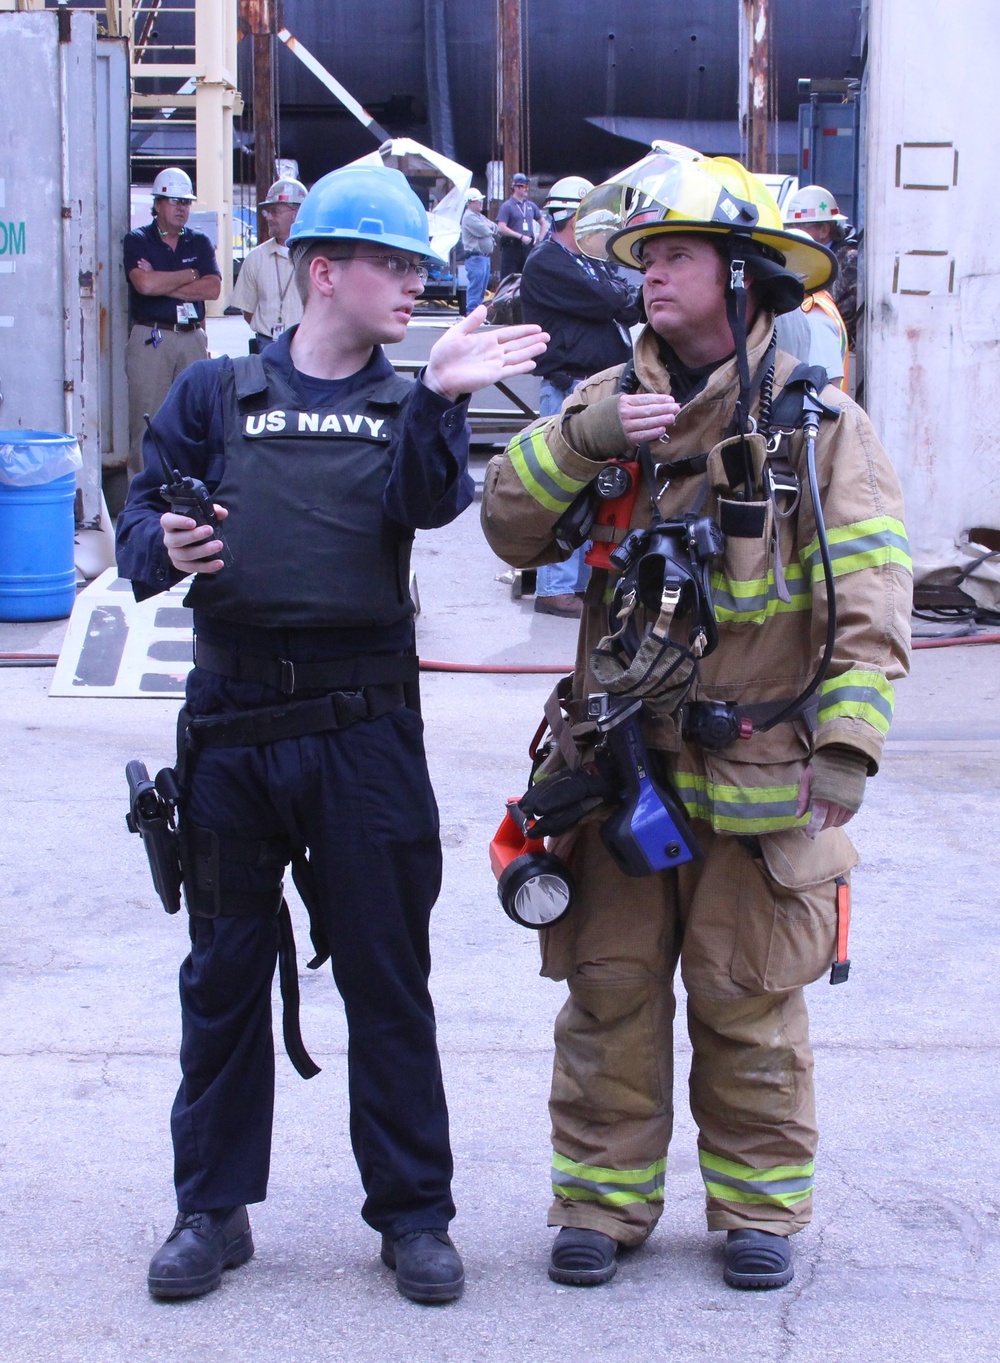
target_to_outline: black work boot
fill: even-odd
[[[552,1246],[548,1271],[549,1278],[560,1284],[579,1286],[599,1285],[610,1281],[617,1269],[618,1242],[602,1232],[574,1227],[563,1227],[556,1236]]]
[[[149,1263],[148,1288],[153,1296],[161,1298],[189,1298],[206,1294],[219,1286],[223,1270],[240,1266],[253,1256],[254,1248],[246,1207],[241,1205],[234,1208],[202,1212],[179,1212],[170,1235]]]
[[[464,1271],[461,1259],[446,1231],[438,1229],[408,1232],[395,1239],[382,1235],[381,1261],[395,1272],[398,1291],[412,1301],[423,1304],[436,1304],[449,1302],[461,1296],[464,1285]]]
[[[728,1231],[725,1253],[724,1281],[732,1287],[744,1290],[763,1290],[782,1287],[788,1284],[794,1276],[788,1237],[755,1229],[739,1229]]]

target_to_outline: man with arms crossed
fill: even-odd
[[[221,275],[209,237],[186,226],[195,196],[190,178],[179,168],[167,168],[158,174],[153,185],[153,222],[126,235],[123,246],[124,266],[128,281],[131,328],[126,350],[126,370],[129,398],[129,473],[134,476],[142,467],[143,413],[155,414],[178,374],[208,353],[205,329],[205,301],[220,298]]]

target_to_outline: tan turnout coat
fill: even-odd
[[[755,835],[802,825],[794,814],[798,782],[811,753],[828,744],[846,745],[867,755],[870,775],[877,769],[893,710],[893,682],[908,671],[911,580],[899,482],[866,414],[848,397],[829,385],[821,396],[840,416],[822,419],[816,450],[818,478],[836,582],[838,622],[834,658],[821,690],[816,732],[800,718],[711,754],[682,741],[671,718],[647,724],[647,742],[673,754],[674,781],[690,815],[709,821],[717,833]],[[751,703],[792,699],[808,683],[822,654],[826,631],[826,591],[807,479],[803,437],[799,431],[782,445],[803,484],[797,508],[777,522],[780,566],[775,565],[771,506],[762,539],[730,538],[711,578],[720,634],[719,647],[702,661],[691,698]],[[515,567],[533,567],[565,557],[553,538],[554,523],[610,458],[629,452],[616,410],[621,367],[591,377],[567,399],[558,417],[539,421],[513,439],[487,470],[482,508],[483,529],[495,552]],[[732,418],[738,387],[735,359],[714,370],[705,388],[683,407],[659,458],[670,461],[711,451],[706,512],[717,516],[720,495],[728,495],[717,447]],[[588,667],[592,649],[608,631],[607,606],[611,583],[593,582],[580,628],[573,697],[600,690]],[[670,380],[648,326],[635,345],[635,369],[642,389],[667,394]],[[705,483],[703,475],[671,480],[660,495],[659,508],[667,519],[691,509]],[[773,318],[760,313],[748,341],[750,372],[755,373],[771,336]],[[797,361],[778,351],[774,389],[777,396]],[[633,525],[649,524],[649,497],[639,495]],[[790,601],[782,601],[777,585],[783,573]]]

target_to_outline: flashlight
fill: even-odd
[[[536,930],[550,926],[561,919],[572,905],[573,887],[569,872],[562,860],[544,849],[544,839],[531,838],[527,823],[517,806],[517,800],[509,800],[503,821],[490,845],[491,864],[498,883],[498,895],[506,915],[524,927]]]

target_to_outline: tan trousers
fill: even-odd
[[[142,439],[145,432],[144,413],[154,416],[177,376],[191,364],[208,356],[206,331],[200,327],[188,332],[160,331],[160,342],[155,347],[151,344],[152,328],[147,325],[134,325],[131,330],[126,349],[126,371],[129,399],[129,446],[128,469],[130,478],[143,469]]]
[[[557,846],[573,871],[578,894],[568,916],[543,933],[543,975],[568,981],[570,993],[555,1026],[556,1051],[550,1105],[553,1133],[553,1201],[548,1224],[597,1229],[630,1246],[644,1241],[662,1212],[667,1149],[672,1131],[674,973],[679,959],[688,997],[688,1028],[693,1050],[689,1092],[706,1190],[708,1229],[755,1228],[790,1235],[809,1222],[817,1136],[807,1015],[801,986],[820,977],[836,956],[836,875],[845,875],[857,857],[842,829],[824,833],[813,844],[799,829],[761,837],[766,862],[733,837],[717,836],[700,821],[695,827],[707,858],[674,871],[639,879],[625,877],[612,862],[593,824],[574,831],[571,850]]]

